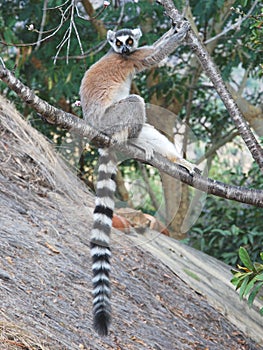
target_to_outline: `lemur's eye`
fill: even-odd
[[[126,45],[132,46],[133,44],[133,39],[132,38],[128,38],[126,41]]]
[[[116,46],[118,47],[122,46],[122,42],[120,40],[116,40]]]

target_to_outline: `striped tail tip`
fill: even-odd
[[[100,275],[96,275],[93,279],[94,285],[93,294],[93,325],[95,330],[99,335],[104,336],[108,335],[108,332],[111,321],[111,312],[110,297],[111,293],[110,289],[110,285],[107,274],[105,272]],[[96,282],[94,280],[98,281]]]
[[[94,314],[93,323],[94,330],[101,336],[107,336],[108,334],[109,328],[111,321],[111,316],[109,312],[104,310],[102,310]]]
[[[102,246],[96,243],[91,242],[91,251],[93,262],[92,268],[93,272],[93,280],[92,278],[93,286],[93,325],[95,330],[99,335],[104,336],[108,335],[108,331],[111,321],[111,310],[110,299],[111,295],[109,275],[110,273],[110,261],[109,261],[111,254],[110,248],[106,246]]]

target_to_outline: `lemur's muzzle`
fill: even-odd
[[[129,48],[128,47],[124,45],[122,49],[122,54],[129,54],[130,52]]]

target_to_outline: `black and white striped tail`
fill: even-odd
[[[98,171],[96,202],[94,213],[94,222],[91,234],[91,254],[93,262],[92,268],[93,272],[93,320],[94,328],[99,335],[107,335],[111,319],[111,310],[110,299],[111,293],[109,276],[110,272],[110,261],[111,253],[109,244],[110,242],[110,234],[112,223],[112,219],[114,208],[114,195],[116,186],[115,181],[115,177],[117,164],[115,155],[112,150],[106,149],[100,149],[100,161]]]

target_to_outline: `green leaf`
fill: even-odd
[[[241,272],[234,269],[231,269],[231,273],[236,277],[237,277],[242,274]]]
[[[248,294],[255,285],[257,282],[256,277],[258,276],[256,276],[250,280],[245,289],[243,296],[249,295]]]
[[[240,279],[238,278],[240,277],[234,277],[231,279],[231,283],[235,286],[237,286],[238,283]]]
[[[259,272],[263,271],[263,264],[262,264],[255,262],[254,265],[255,268],[258,273],[261,273]]]
[[[255,270],[252,262],[248,254],[246,249],[244,247],[240,247],[239,250],[239,256],[241,260],[245,266],[246,267],[251,271],[254,271]]]
[[[239,295],[241,300],[243,298],[244,294],[250,278],[251,277],[247,275],[243,281],[241,285]]]
[[[235,285],[234,283],[232,284],[236,286],[236,290],[238,290],[241,286],[243,282],[243,280],[245,277],[244,275],[244,278],[239,278],[236,283]]]
[[[250,294],[248,298],[248,305],[251,307],[253,303],[255,298],[259,291],[262,287],[263,286],[263,282],[259,282],[261,283],[258,283]]]
[[[257,275],[255,277],[256,282],[257,281],[263,281],[263,273],[261,273]]]
[[[5,28],[4,34],[4,38],[5,40],[8,44],[12,43],[14,36],[14,35],[11,29],[9,28]]]
[[[236,285],[236,290],[237,290],[241,287],[241,283],[242,284],[244,279],[247,277],[247,273],[241,272],[237,272],[231,280],[231,282],[235,287]],[[249,275],[248,278],[250,277]]]

